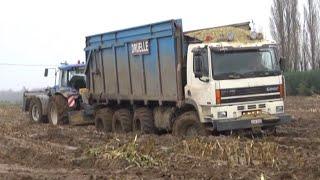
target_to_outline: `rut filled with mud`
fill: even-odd
[[[296,121],[290,124],[279,127],[277,135],[252,138],[235,135],[227,136],[220,136],[198,137],[182,139],[169,134],[161,135],[137,135],[133,133],[125,134],[105,134],[95,131],[94,126],[80,126],[76,127],[67,125],[56,127],[49,124],[36,124],[30,122],[27,114],[22,113],[18,106],[0,105],[0,179],[104,179],[108,178],[131,179],[191,179],[258,179],[262,176],[266,179],[320,179],[320,173],[320,118],[319,97],[288,97],[286,101],[286,112],[295,116]]]

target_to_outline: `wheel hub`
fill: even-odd
[[[53,125],[57,125],[58,123],[58,116],[56,108],[53,106],[50,111],[50,115],[51,119]]]
[[[40,114],[38,106],[34,105],[32,108],[32,117],[34,121],[38,122],[40,117],[40,116],[39,112]]]

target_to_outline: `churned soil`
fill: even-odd
[[[11,105],[0,105],[0,179],[320,179],[320,96],[310,97],[287,97],[286,102],[286,112],[294,116],[295,121],[290,124],[278,127],[276,135],[254,137],[239,135],[220,135],[204,137],[180,138],[169,134],[159,135],[145,135],[130,133],[126,134],[102,133],[95,130],[94,126],[71,126],[67,125],[55,126],[48,124],[38,124],[30,122],[28,115],[22,112],[19,106]]]

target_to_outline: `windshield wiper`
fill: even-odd
[[[228,73],[224,73],[217,75],[223,77],[227,77],[231,79],[237,79],[242,77],[243,75],[239,73],[235,72],[226,72]]]
[[[256,75],[261,76],[265,76],[276,75],[280,73],[277,71],[271,71],[265,70],[267,71],[254,71],[245,73],[242,75],[249,76]]]

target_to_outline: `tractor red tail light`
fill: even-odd
[[[216,104],[221,104],[221,90],[220,89],[216,89],[215,92],[216,100]]]

